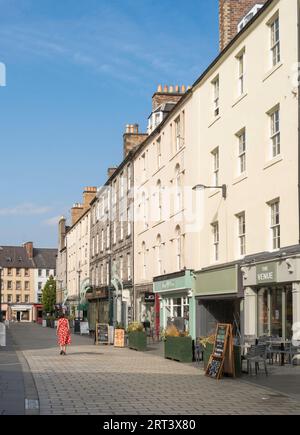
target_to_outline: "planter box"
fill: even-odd
[[[241,360],[241,350],[239,346],[234,346],[234,353],[235,373],[236,377],[240,377],[242,373]],[[206,348],[204,348],[203,355],[204,366],[204,370],[206,370],[209,359],[213,351],[214,345],[212,344],[207,344]]]
[[[138,332],[134,332],[128,333],[128,346],[131,350],[132,349],[139,351],[145,351],[147,347],[147,338],[146,333],[141,331],[136,331]]]
[[[170,359],[181,362],[184,362],[188,363],[193,361],[193,346],[191,337],[166,337],[164,346],[165,350],[165,358]]]

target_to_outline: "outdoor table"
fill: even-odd
[[[286,344],[290,344],[291,342],[290,340],[286,340],[274,339],[275,340],[270,340],[265,342],[270,345],[275,345],[280,346],[280,350],[282,351],[281,356],[281,366],[284,366],[285,364],[285,356],[283,352],[285,350],[285,346]]]

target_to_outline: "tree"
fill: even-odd
[[[50,276],[47,282],[44,287],[44,288],[42,292],[42,303],[44,307],[44,311],[48,313],[53,313],[55,304],[56,302],[56,282],[52,276]]]

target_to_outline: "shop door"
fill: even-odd
[[[20,322],[21,320],[21,313],[19,310],[17,313],[17,321]]]
[[[239,318],[239,301],[236,299],[232,300],[217,300],[201,301],[200,305],[198,310],[197,335],[202,336],[208,336],[214,334],[218,323],[228,323],[234,325],[235,332],[237,332],[237,328],[240,329],[240,324],[236,325],[236,322]]]

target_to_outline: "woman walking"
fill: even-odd
[[[70,328],[68,319],[66,319],[64,313],[60,314],[59,319],[57,325],[57,330],[56,334],[58,337],[58,343],[60,347],[61,351],[60,350],[60,355],[66,355],[66,346],[70,344],[71,344],[71,339]]]

